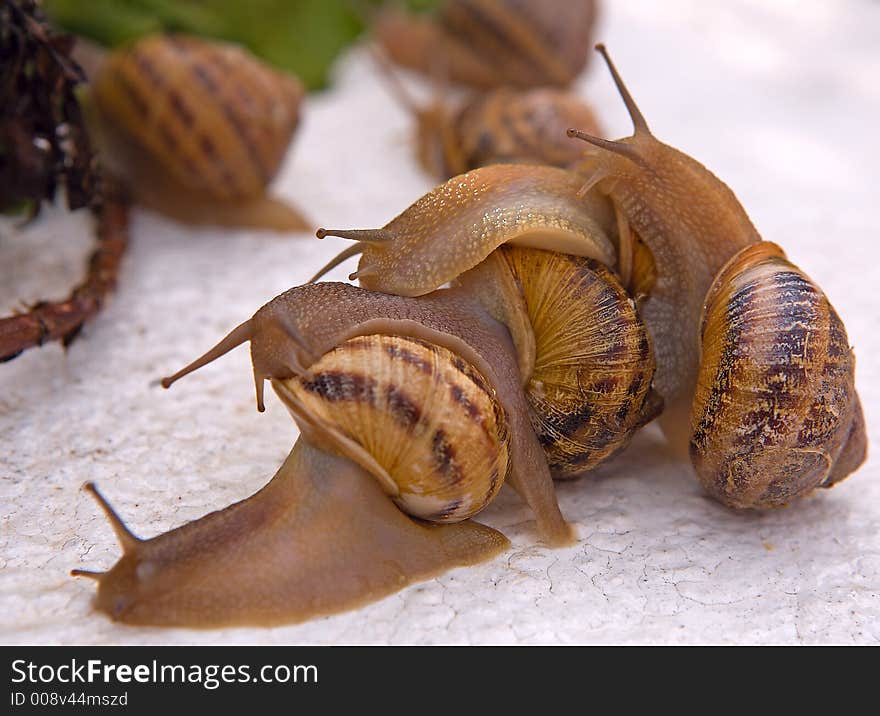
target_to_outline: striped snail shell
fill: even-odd
[[[555,88],[522,89],[502,88],[471,99],[451,116],[437,109],[423,113],[419,118],[418,153],[421,163],[429,172],[444,180],[482,166],[499,163],[545,164],[565,168],[573,167],[583,161],[583,151],[567,138],[565,132],[571,126],[588,127],[591,133],[602,134],[591,108],[573,93]]]
[[[625,446],[636,430],[659,414],[663,401],[650,389],[656,365],[648,332],[618,280],[603,264],[591,259],[518,247],[500,248],[521,284],[535,338],[536,361],[526,389],[532,412],[532,423],[547,456],[554,478],[573,478],[593,468]]]
[[[709,493],[729,506],[744,508],[781,507],[795,498],[841,479],[864,459],[866,440],[862,413],[854,385],[854,358],[843,323],[823,292],[771,242],[761,242],[742,249],[721,269],[707,295],[702,324],[702,361],[692,414],[691,458],[700,480]]]
[[[91,92],[93,123],[110,169],[124,178],[138,199],[144,194],[147,203],[176,216],[186,212],[173,195],[184,191],[195,207],[190,214],[210,213],[200,209],[199,202],[219,208],[221,224],[225,205],[259,201],[277,173],[298,123],[304,88],[296,78],[276,71],[237,46],[180,35],[152,35],[111,53],[94,80]],[[199,222],[198,216],[178,217]],[[160,196],[153,183],[165,190]]]
[[[401,65],[428,74],[443,72],[453,81],[484,88],[507,85],[522,87],[569,85],[586,65],[596,13],[596,0],[447,0],[435,17],[416,17],[396,12],[384,12],[376,23],[375,31],[379,41],[394,61]]]
[[[375,334],[350,339],[320,358],[304,375],[284,380],[273,379],[273,385],[309,441],[350,459],[371,473],[404,512],[419,519],[442,523],[463,521],[479,512],[494,498],[504,482],[509,466],[509,436],[506,415],[487,380],[474,367],[444,347],[412,338]]]

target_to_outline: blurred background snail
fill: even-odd
[[[152,35],[110,53],[93,74],[89,102],[91,126],[102,157],[138,202],[184,222],[256,227],[285,231],[303,230],[310,224],[289,204],[267,195],[267,187],[278,172],[299,119],[305,89],[296,78],[270,67],[240,48],[230,44],[181,35]]]
[[[482,89],[503,86],[523,87],[568,86],[587,64],[597,9],[596,0],[446,0],[434,15],[418,16],[390,9],[382,10],[374,26],[374,35],[395,63],[431,76],[438,72],[453,81]]]
[[[563,168],[573,168],[582,162],[583,150],[566,139],[565,131],[570,127],[576,126],[599,136],[602,132],[592,109],[572,91],[554,87],[521,88],[501,87],[470,95],[456,104],[444,91],[438,90],[431,101],[421,105],[407,89],[381,53],[375,52],[375,58],[390,90],[401,105],[411,113],[416,123],[416,154],[422,167],[437,179],[445,180],[473,169],[495,163],[523,163],[546,164]]]

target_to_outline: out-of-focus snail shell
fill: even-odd
[[[376,27],[376,34],[387,52],[397,63],[428,74],[444,72],[451,80],[483,88],[508,85],[524,87],[569,85],[587,63],[596,13],[596,0],[447,0],[435,17],[414,17],[395,12],[383,12]]]
[[[698,476],[709,493],[731,507],[777,508],[804,494],[843,478],[836,463],[840,458],[851,470],[863,460],[866,448],[863,416],[854,385],[854,358],[844,326],[823,292],[798,268],[789,262],[778,245],[763,241],[742,249],[721,269],[707,295],[702,327],[702,360],[692,414],[691,456]]]
[[[657,416],[663,404],[650,389],[656,365],[648,331],[615,276],[600,262],[590,259],[532,249],[504,246],[502,250],[523,288],[537,350],[534,370],[526,389],[532,411],[532,422],[547,455],[554,478],[570,478],[590,470],[625,446],[637,428]]]
[[[105,127],[132,142],[183,186],[222,199],[247,198],[261,195],[278,170],[299,119],[299,107],[305,90],[294,77],[280,73],[234,45],[179,35],[153,35],[112,53],[93,83],[93,99]]]
[[[476,514],[494,498],[506,478],[509,465],[509,435],[506,415],[490,384],[475,368],[446,348],[415,339],[377,334],[350,339],[315,362],[306,375],[272,383],[309,439],[356,462],[373,474],[404,512],[432,522],[458,522]]]
[[[445,179],[485,165],[499,163],[534,163],[568,168],[583,162],[583,150],[566,136],[565,132],[570,127],[588,126],[591,133],[602,134],[592,110],[573,93],[553,88],[522,90],[503,88],[486,94],[467,102],[453,119],[454,151],[449,150],[450,141],[445,141],[447,157],[444,166],[433,171]]]

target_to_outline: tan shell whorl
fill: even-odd
[[[319,359],[305,375],[272,383],[302,429],[304,436],[354,460],[377,477],[401,509],[412,516],[435,522],[457,522],[475,515],[494,498],[506,478],[509,465],[509,435],[506,415],[490,384],[474,367],[444,347],[414,339],[379,334],[352,338]]]
[[[569,478],[590,470],[625,446],[637,428],[655,417],[662,407],[651,390],[655,364],[649,334],[623,288],[606,266],[592,259],[517,247],[503,247],[503,252],[522,286],[535,337],[537,352],[534,371],[526,389],[531,408],[533,426],[547,455],[554,478]]]
[[[541,88],[525,91],[503,88],[487,94],[465,105],[455,117],[455,134],[459,143],[458,151],[462,164],[452,175],[490,164],[515,162],[545,164],[562,168],[572,167],[582,162],[584,153],[581,146],[566,137],[566,130],[571,127],[577,127],[598,135],[602,134],[592,110],[576,96],[569,92],[552,88]]]

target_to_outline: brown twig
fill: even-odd
[[[121,261],[128,243],[129,206],[127,200],[119,194],[111,191],[93,209],[97,224],[97,246],[89,258],[87,275],[84,281],[73,289],[65,300],[57,302],[41,302],[33,306],[28,312],[0,319],[0,362],[11,360],[28,348],[59,339],[66,348],[77,336],[85,323],[98,312],[109,294],[115,288]]]
[[[14,207],[23,202],[31,204],[30,217],[35,217],[43,201],[53,201],[58,187],[64,186],[68,208],[74,210],[89,206],[97,222],[97,246],[89,259],[86,277],[63,302],[41,301],[24,312],[0,319],[0,362],[10,360],[28,348],[60,339],[65,347],[75,339],[85,322],[95,315],[115,286],[120,265],[128,240],[128,201],[102,177],[92,151],[75,90],[84,79],[83,71],[70,56],[75,38],[53,32],[35,0],[0,0],[0,208]]]

